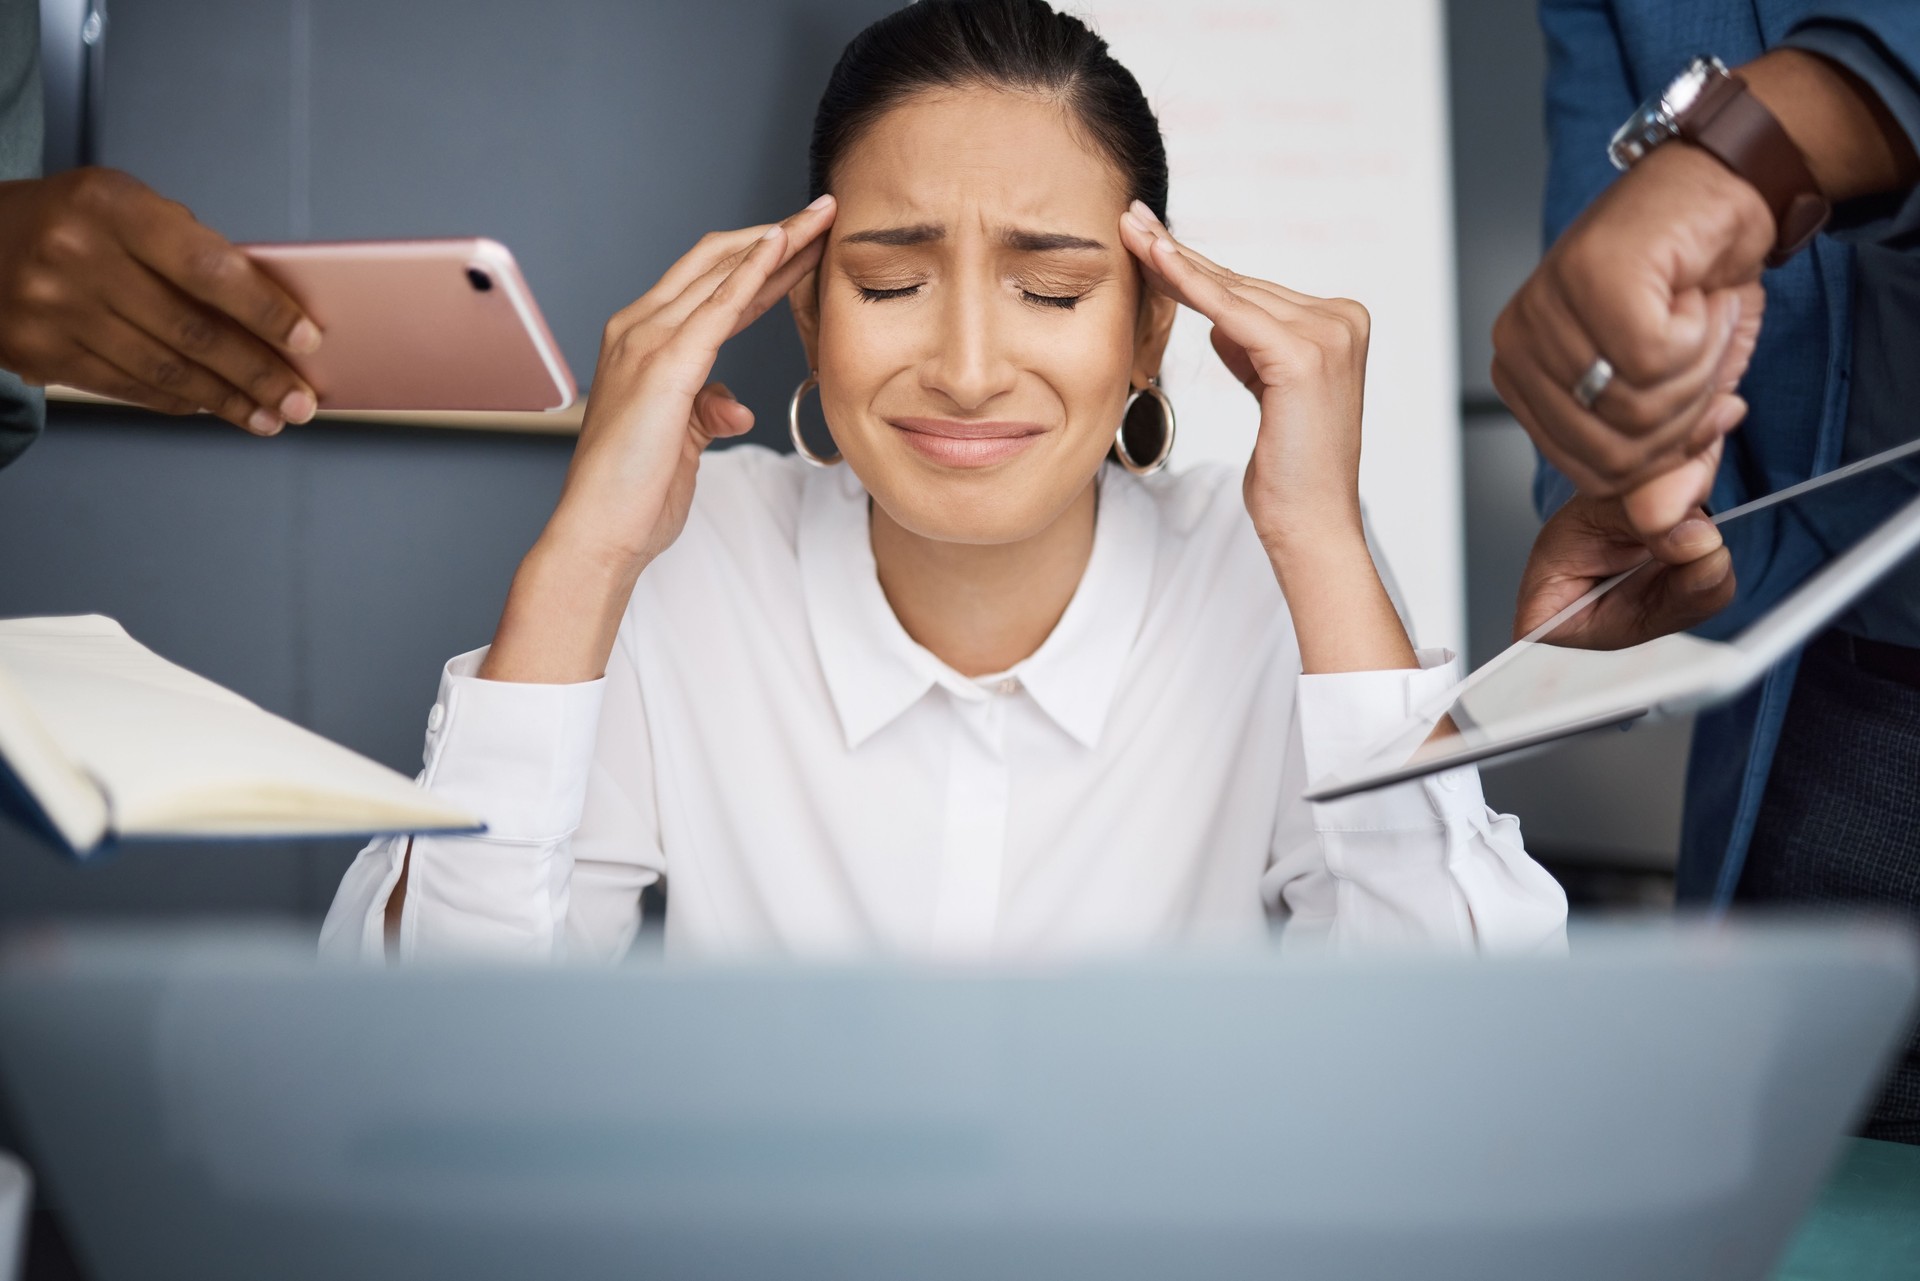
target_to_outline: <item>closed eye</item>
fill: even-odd
[[[1071,311],[1083,295],[1073,295],[1057,296],[1038,294],[1031,291],[1022,290],[1023,297],[1028,301],[1037,304]]]
[[[912,296],[920,289],[918,284],[904,287],[879,289],[862,286],[856,286],[862,301],[878,301]]]

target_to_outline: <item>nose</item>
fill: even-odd
[[[992,317],[996,284],[971,271],[967,280],[956,283],[943,292],[932,353],[922,366],[921,386],[950,403],[955,413],[970,414],[984,411],[994,399],[1013,389],[1017,372]]]

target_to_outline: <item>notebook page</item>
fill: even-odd
[[[133,640],[111,619],[88,617],[0,621],[0,664],[65,757],[93,778],[107,797],[113,829],[124,835],[282,835],[474,826],[473,819],[438,802],[403,776],[265,711],[223,687],[167,662]]]
[[[40,811],[74,851],[85,851],[96,846],[107,832],[109,817],[107,803],[99,788],[69,760],[42,725],[16,684],[0,669],[0,756]]]

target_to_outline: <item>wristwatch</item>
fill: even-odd
[[[1807,244],[1827,221],[1832,207],[1819,188],[1803,156],[1772,113],[1750,91],[1744,79],[1711,55],[1696,56],[1662,92],[1649,99],[1614,134],[1607,151],[1614,166],[1624,171],[1656,147],[1676,137],[1702,147],[1757,190],[1774,214],[1778,236],[1766,265],[1778,266]]]

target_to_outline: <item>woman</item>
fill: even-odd
[[[429,721],[424,784],[488,817],[486,836],[396,838],[369,845],[347,874],[323,933],[329,951],[408,957],[453,951],[614,958],[634,940],[643,888],[670,879],[666,942],[676,952],[887,950],[975,957],[1262,934],[1269,914],[1287,916],[1287,938],[1525,948],[1559,946],[1566,912],[1558,885],[1524,853],[1514,819],[1488,813],[1472,770],[1317,807],[1300,799],[1305,782],[1348,761],[1454,675],[1446,654],[1415,654],[1367,550],[1356,484],[1368,319],[1361,306],[1234,275],[1172,239],[1164,223],[1168,173],[1158,127],[1135,81],[1083,25],[1035,0],[923,0],[872,25],[844,51],[819,105],[810,157],[814,202],[777,225],[709,235],[607,327],[584,429],[556,512],[517,572],[492,646],[451,660]],[[1226,468],[1138,478],[1164,461],[1174,423],[1154,380],[1177,304],[1213,320],[1215,350],[1261,402],[1261,427],[1241,486]],[[786,295],[813,368],[793,406],[815,387],[837,452],[810,460],[742,447],[701,461],[708,442],[748,431],[754,415],[708,378],[720,345]]]

